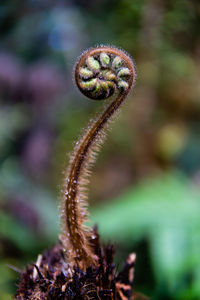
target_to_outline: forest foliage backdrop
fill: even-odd
[[[200,289],[200,145],[200,6],[199,0],[90,0],[59,1],[47,0],[8,0],[0,4],[0,193],[0,287],[2,300],[7,300],[14,294],[19,275],[10,266],[21,269],[28,263],[36,260],[37,254],[52,246],[57,240],[59,229],[58,200],[69,153],[81,130],[102,104],[85,99],[73,85],[72,70],[77,56],[88,47],[101,44],[115,45],[124,49],[133,56],[136,63],[138,76],[135,89],[124,106],[119,119],[112,125],[112,129],[95,166],[90,186],[89,199],[91,210],[91,224],[97,223],[103,239],[115,242],[117,254],[116,261],[119,266],[128,253],[135,251],[137,255],[134,289],[156,299],[199,299]]]

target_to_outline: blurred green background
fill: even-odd
[[[129,252],[137,252],[134,289],[155,299],[200,299],[200,110],[200,2],[196,0],[76,0],[72,1],[34,0],[7,0],[0,3],[0,209],[0,299],[5,300],[10,299],[15,292],[19,273],[13,270],[12,266],[21,270],[29,263],[36,260],[38,254],[56,243],[59,231],[59,222],[58,203],[69,152],[73,150],[73,145],[90,118],[102,107],[102,103],[88,100],[80,94],[73,84],[72,70],[77,56],[88,47],[100,44],[108,44],[123,48],[133,56],[136,63],[138,75],[136,87],[123,108],[120,116],[113,125],[95,166],[89,190],[89,199],[92,224],[98,224],[102,240],[114,242],[116,249],[116,262],[119,268]]]

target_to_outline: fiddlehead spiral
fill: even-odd
[[[90,168],[95,159],[96,154],[105,137],[104,130],[114,114],[125,100],[135,81],[136,73],[132,59],[123,50],[108,46],[100,46],[86,51],[81,55],[76,64],[74,70],[75,81],[80,91],[86,96],[92,99],[99,100],[106,99],[113,96],[112,100],[101,115],[93,121],[80,140],[76,144],[74,151],[71,156],[69,165],[66,176],[61,211],[62,215],[63,231],[61,238],[69,262],[72,266],[77,265],[83,269],[90,265],[94,265],[98,263],[97,258],[94,254],[90,245],[91,233],[84,223],[87,219],[87,208],[85,189],[90,171]]]
[[[103,100],[108,98],[113,95],[116,90],[122,93],[129,89],[132,85],[133,79],[133,66],[130,57],[126,55],[123,51],[115,48],[102,46],[98,48],[91,49],[85,52],[80,58],[76,65],[75,72],[75,77],[76,83],[80,91],[86,96],[92,99],[99,100]]]

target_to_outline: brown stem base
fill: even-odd
[[[30,264],[22,274],[19,283],[17,292],[14,299],[17,300],[41,300],[45,299],[49,300],[53,299],[66,300],[73,300],[77,299],[82,300],[88,299],[123,300],[134,299],[132,293],[132,285],[134,276],[135,254],[130,254],[124,265],[123,270],[118,274],[114,263],[113,262],[114,251],[113,246],[109,245],[102,247],[99,241],[99,237],[96,229],[94,229],[95,239],[91,240],[92,247],[99,260],[97,267],[88,267],[85,272],[76,267],[71,271],[65,261],[61,243],[59,243],[50,250],[45,252],[41,255],[39,255],[36,264]]]

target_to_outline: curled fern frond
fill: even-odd
[[[133,80],[135,76],[135,72],[131,58],[123,51],[119,49],[112,47],[102,46],[96,48],[90,49],[84,52],[78,61],[75,67],[75,80],[78,87],[83,94],[88,97],[92,99],[99,100],[103,100],[108,98],[113,95],[117,91],[123,93],[127,91],[132,86]]]
[[[96,265],[98,261],[98,257],[94,254],[89,242],[93,232],[83,224],[88,220],[86,189],[88,182],[88,178],[90,174],[91,167],[95,160],[99,147],[103,143],[105,136],[105,129],[114,114],[119,109],[129,93],[135,81],[136,75],[136,71],[132,60],[129,55],[122,50],[109,46],[100,46],[85,51],[79,58],[74,68],[74,73],[75,81],[80,91],[89,98],[96,100],[103,100],[111,97],[111,101],[100,116],[93,121],[80,139],[76,144],[74,151],[71,155],[68,169],[67,169],[62,198],[61,210],[62,222],[62,229],[61,240],[67,257],[67,261],[70,262],[72,267],[77,266],[85,270],[87,266]]]

